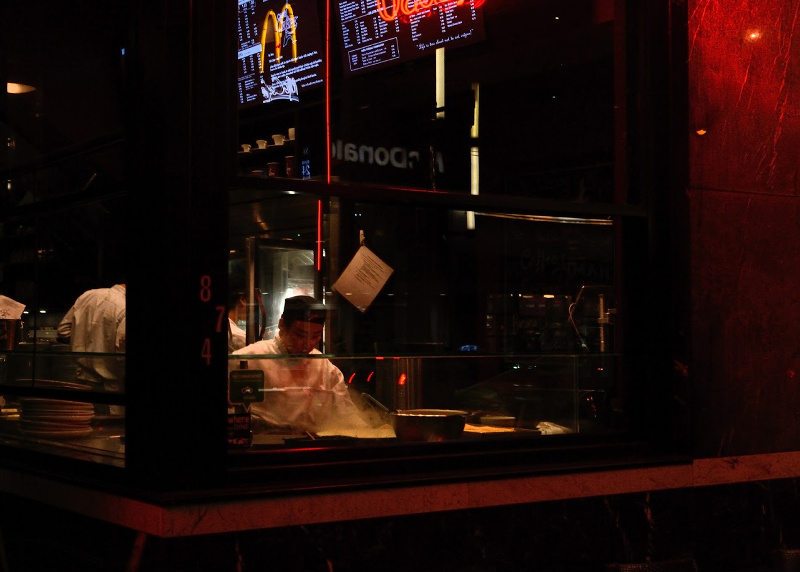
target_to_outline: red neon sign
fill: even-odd
[[[383,20],[390,23],[400,17],[408,17],[428,10],[437,5],[443,5],[442,9],[451,9],[464,4],[469,0],[392,0],[392,8],[387,8],[387,0],[376,0],[378,13]]]

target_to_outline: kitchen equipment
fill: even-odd
[[[88,382],[84,383],[76,381],[67,381],[44,379],[21,378],[10,384],[14,385],[43,388],[54,389],[79,390],[88,390],[92,389],[91,385]]]
[[[437,409],[412,409],[408,410],[401,410],[391,413],[395,433],[399,439],[413,441],[438,441],[459,438],[463,432],[468,412],[459,410]]]
[[[516,419],[514,416],[496,415],[484,415],[480,417],[480,421],[482,425],[497,427],[514,427],[516,423]]]
[[[245,277],[247,300],[246,340],[248,344],[266,338],[272,338],[277,330],[285,299],[293,295],[308,294],[320,299],[322,295],[321,274],[316,272],[315,265],[317,243],[295,240],[267,239],[249,235],[245,240],[245,258],[231,258],[229,268],[240,268]],[[294,217],[294,207],[291,199],[281,207],[289,220]]]
[[[375,409],[392,424],[396,435],[399,439],[409,441],[439,441],[459,438],[463,433],[468,412],[461,410],[439,409],[409,409],[392,411],[371,395],[364,392],[363,396],[366,402]]]
[[[94,432],[91,423],[94,416],[94,407],[92,403],[53,399],[37,398],[20,398],[21,412],[19,422],[19,427],[23,434],[36,437],[66,439],[89,436]]]

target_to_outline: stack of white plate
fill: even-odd
[[[27,435],[45,438],[73,438],[89,436],[92,432],[91,422],[94,416],[94,408],[91,403],[62,400],[38,398],[20,398],[20,429]]]

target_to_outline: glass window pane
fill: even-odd
[[[527,438],[552,434],[616,433],[622,425],[612,401],[620,396],[620,355],[616,351],[615,227],[610,219],[532,216],[517,213],[473,213],[432,206],[235,191],[234,226],[242,234],[232,240],[231,284],[252,284],[253,293],[236,288],[234,304],[241,309],[230,324],[247,333],[246,346],[229,355],[229,402],[232,419],[251,421],[256,446],[298,446],[299,440],[337,437],[376,439],[379,444],[396,442],[397,417],[390,412],[410,409],[456,410],[466,426],[459,438],[483,438],[488,433]],[[386,282],[375,286],[368,275],[376,266],[360,269],[373,296],[365,306],[354,303],[339,281],[364,248],[392,271]],[[306,314],[287,319],[287,305],[297,295],[316,297]],[[318,211],[323,229],[322,258],[317,266],[317,245],[302,238],[315,235]],[[232,446],[251,445],[249,429],[232,439]],[[270,231],[258,230],[248,218],[257,212],[259,229],[278,229],[276,241]]]
[[[1,77],[7,88],[0,107],[3,184],[0,201],[0,294],[25,307],[18,319],[3,322],[0,335],[0,440],[14,446],[116,465],[124,464],[125,296],[121,286],[126,278],[128,229],[125,175],[125,49],[130,36],[131,6],[126,2],[98,5],[89,1],[66,4],[49,3],[34,5],[18,3],[4,7]],[[43,29],[52,41],[41,41]],[[89,291],[96,299],[80,298]]]

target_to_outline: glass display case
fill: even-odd
[[[426,411],[429,416],[458,412],[465,424],[457,439],[530,438],[551,435],[619,435],[625,431],[622,337],[617,313],[616,278],[620,262],[613,217],[563,217],[500,212],[469,212],[418,201],[414,204],[311,195],[295,191],[232,189],[231,225],[240,235],[231,237],[232,261],[255,257],[248,266],[259,276],[247,316],[258,318],[261,297],[279,302],[267,302],[268,329],[239,327],[260,332],[247,344],[289,335],[289,326],[280,323],[284,300],[295,293],[315,296],[324,310],[324,328],[315,349],[322,353],[302,357],[308,362],[330,362],[337,370],[338,390],[315,379],[287,381],[280,372],[283,362],[296,373],[301,369],[299,356],[266,355],[265,345],[253,344],[229,356],[229,394],[232,424],[244,422],[252,433],[232,439],[232,448],[294,447],[303,442],[387,445],[402,439],[395,431],[397,412]],[[321,391],[336,393],[343,387],[366,423],[331,427],[328,419],[319,426],[310,418],[336,408],[317,394]],[[288,407],[305,409],[307,417],[295,426],[275,424],[270,412]],[[277,246],[255,248],[256,240],[247,231],[260,232],[250,217],[257,211],[262,240]],[[320,243],[303,250],[304,240],[320,235]],[[292,276],[297,277],[293,291],[285,288]],[[442,441],[440,433],[419,440]],[[275,283],[275,269],[280,268],[280,281]],[[357,278],[345,287],[351,274]],[[365,264],[364,251],[372,257]]]
[[[88,384],[75,379],[75,356],[66,351],[35,351],[18,347],[0,356],[0,380],[4,389],[0,409],[0,439],[3,445],[53,455],[117,467],[124,467],[125,437],[124,414],[120,412],[109,413],[108,394],[98,393]],[[116,354],[84,354],[79,359],[125,361]]]

